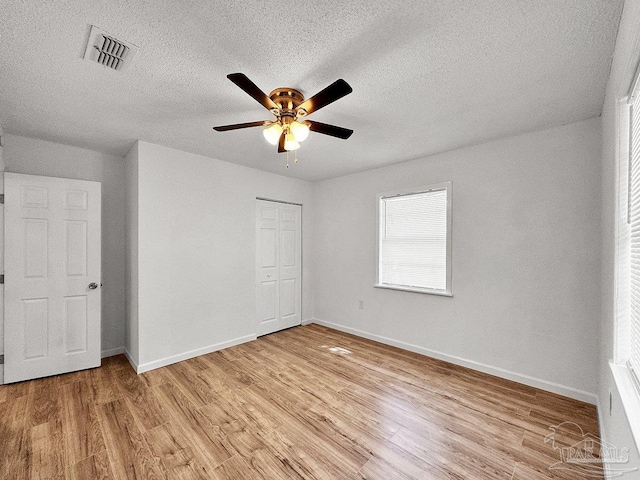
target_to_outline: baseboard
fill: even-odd
[[[193,350],[152,361],[133,366],[137,373],[142,373],[175,363],[212,352],[227,348],[254,340],[257,338],[255,334],[241,337],[224,342]],[[134,362],[128,357],[131,364],[134,365]]]
[[[301,325],[308,325],[314,323],[314,319],[304,319],[306,320],[302,320]]]
[[[123,345],[122,347],[112,348],[113,349],[102,350],[101,354],[101,358],[105,358],[118,355],[125,353],[125,349]]]
[[[600,442],[603,445],[607,444],[607,441],[605,437],[605,431],[603,421],[603,413],[601,407],[600,398],[598,394],[596,397],[596,405],[598,422]],[[608,464],[607,460],[602,462],[603,467],[604,479],[609,480],[611,476],[608,469]]]
[[[309,323],[314,323],[382,343],[465,367],[502,378],[585,402],[596,405],[598,400],[597,395],[582,390],[500,368],[422,347],[352,328],[319,319],[314,319]]]
[[[124,349],[124,354],[130,364],[134,370],[135,371],[138,373],[138,365],[133,359],[129,351],[125,348]]]

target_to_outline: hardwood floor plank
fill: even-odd
[[[131,368],[131,367],[125,355],[117,355],[112,357],[102,358],[102,366],[112,370],[118,370],[124,368]]]
[[[31,468],[30,479],[65,479],[65,474],[64,445],[63,434],[59,429],[55,428],[52,429],[49,423],[42,423],[31,428],[30,435],[29,461]]]
[[[215,400],[216,396],[212,392],[208,384],[199,375],[200,372],[209,368],[199,369],[194,367],[186,362],[180,362],[166,368],[172,383],[178,387],[181,391],[195,406],[200,407]]]
[[[446,472],[447,476],[459,476],[463,478],[509,478],[513,471],[515,465],[514,461],[494,451],[469,442],[461,444],[445,432],[441,435],[432,435],[429,439],[402,428],[391,440],[394,444],[415,456],[430,466],[430,469],[439,469]]]
[[[58,375],[51,377],[47,377],[39,380],[49,380],[53,381],[59,385],[64,385],[80,381],[86,382],[89,377],[90,377],[92,369],[86,369],[88,370],[83,370],[67,373],[63,375]]]
[[[301,434],[295,429],[288,429],[282,426],[265,439],[271,453],[282,462],[288,462],[300,477],[312,479],[328,479],[347,478],[356,474],[360,468],[340,457],[334,455],[334,450],[325,448],[322,442],[314,436]]]
[[[262,434],[266,435],[282,425],[283,421],[282,415],[277,403],[273,402],[271,398],[265,394],[257,394],[255,390],[260,391],[256,385],[251,387],[240,390],[226,392],[217,403],[219,407],[223,407],[230,414],[243,425],[250,426],[253,430]],[[200,410],[207,413],[213,405],[207,405]]]
[[[201,356],[197,357],[191,358],[185,361],[185,363],[192,367],[196,370],[203,370],[207,368],[208,368],[208,364],[204,358],[203,357],[205,356]]]
[[[68,467],[67,476],[70,480],[84,480],[88,479],[103,480],[116,480],[111,469],[107,452],[106,450],[96,454]]]
[[[80,461],[69,468],[69,476],[71,480],[85,480],[89,479],[96,480],[116,480],[111,469],[107,452],[104,450]]]
[[[211,478],[213,470],[208,470],[196,460],[196,455],[190,445],[189,439],[183,435],[181,429],[176,428],[173,424],[168,423],[154,428],[144,433],[145,438],[149,447],[159,464],[161,464],[169,479],[175,478],[189,480],[205,480]]]
[[[72,465],[106,449],[95,407],[95,398],[92,394],[92,382],[76,382],[64,385],[60,389],[60,395],[62,406],[62,420],[66,462]]]
[[[59,431],[61,427],[60,405],[57,390],[59,385],[57,381],[59,377],[49,377],[29,382],[29,392],[26,399],[27,403],[25,426],[29,428],[45,423],[50,423],[49,427],[52,431],[51,434],[54,434],[53,430]]]
[[[262,480],[265,478],[255,470],[240,456],[236,455],[219,466],[214,472],[214,478],[222,480]]]
[[[120,390],[124,395],[128,407],[139,426],[141,431],[145,431],[167,422],[168,418],[166,414],[162,409],[152,391],[146,387],[144,381],[139,378],[132,370],[123,368],[114,372],[114,376],[117,384]]]
[[[89,381],[92,391],[92,395],[94,403],[97,404],[107,403],[115,400],[121,397],[122,395],[115,382],[115,378],[113,374],[113,370],[107,367],[103,367],[90,370]]]
[[[250,457],[257,451],[267,448],[259,433],[254,431],[248,427],[243,428],[232,432],[226,436],[229,442],[239,454],[246,458],[246,457]]]
[[[245,429],[247,426],[247,422],[243,418],[244,415],[239,411],[222,396],[216,401],[211,403],[199,409],[199,412],[206,417],[213,431],[222,436]]]
[[[103,433],[111,468],[117,479],[163,479],[167,476],[161,471],[156,461],[152,456],[130,412],[124,399],[121,399],[97,406],[97,411]]]
[[[441,469],[437,466],[432,466],[412,454],[392,443],[390,443],[382,446],[362,468],[355,474],[355,478],[372,479],[423,479],[462,478],[464,477],[455,476]]]
[[[194,453],[197,453],[201,464],[205,467],[215,468],[233,456],[237,453],[226,437],[220,434],[215,427],[204,414],[197,409],[181,391],[179,387],[172,384],[165,384],[155,389],[162,404],[170,413],[173,425],[178,428],[183,436],[189,439],[190,443],[194,448]]]
[[[0,390],[4,391],[0,396],[4,398],[8,401],[15,400],[27,395],[32,381],[24,381],[0,386]]]
[[[279,457],[268,450],[270,449],[262,449],[253,452],[247,461],[255,471],[257,471],[264,479],[301,479],[305,478],[291,463],[286,457]]]
[[[30,434],[24,426],[26,415],[27,404],[24,400],[26,396],[20,396],[17,401],[3,402],[0,407],[0,447],[4,461],[0,463],[0,478],[5,479],[30,478],[31,463],[29,462],[31,441]]]
[[[520,443],[524,432],[524,428],[494,417],[489,414],[483,414],[443,399],[434,407],[429,407],[399,406],[395,403],[385,402],[385,394],[355,387],[341,391],[342,395],[373,414],[379,416],[383,419],[392,416],[394,422],[419,434],[424,431],[445,429],[455,434],[469,436],[483,443],[512,445]]]
[[[139,374],[138,377],[140,381],[144,383],[145,387],[150,388],[156,387],[161,385],[165,383],[171,382],[171,379],[166,368],[160,368]]]
[[[512,480],[549,480],[553,478],[548,471],[546,474],[530,468],[529,466],[525,464],[517,463],[514,468],[514,471],[512,475]]]

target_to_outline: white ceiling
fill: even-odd
[[[0,123],[8,133],[44,139],[124,156],[137,139],[297,178],[314,181],[383,166],[497,138],[586,119],[601,111],[623,0],[391,0],[223,1],[200,0],[38,1],[0,0]],[[312,133],[299,150],[299,163],[286,170],[284,156],[262,138],[260,128],[214,133],[212,126],[273,118],[267,111],[225,77],[230,72],[243,72],[268,94],[274,87],[291,86],[310,96],[341,77],[353,87],[353,93],[313,114],[311,119],[356,130],[347,141]],[[81,59],[91,24],[141,48],[128,71],[124,75]]]

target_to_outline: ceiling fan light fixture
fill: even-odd
[[[284,148],[287,151],[291,151],[296,150],[300,148],[300,144],[296,141],[295,136],[291,133],[287,133],[285,137],[285,141]]]
[[[278,123],[274,123],[263,130],[263,134],[265,138],[269,143],[273,145],[277,145],[283,130],[282,126]]]
[[[301,142],[305,140],[308,136],[310,131],[309,126],[305,123],[299,122],[294,120],[290,125],[290,130],[294,137],[297,142]]]

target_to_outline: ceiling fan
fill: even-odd
[[[306,139],[310,131],[332,136],[343,139],[348,139],[354,130],[305,119],[306,116],[328,105],[352,92],[350,85],[345,81],[340,79],[306,100],[301,92],[292,88],[276,88],[268,96],[245,75],[241,73],[227,74],[227,78],[256,100],[275,116],[275,120],[268,120],[213,127],[217,131],[224,131],[261,126],[268,127],[263,130],[264,138],[274,145],[278,145],[278,152],[282,153],[296,150],[300,147],[300,142]]]

